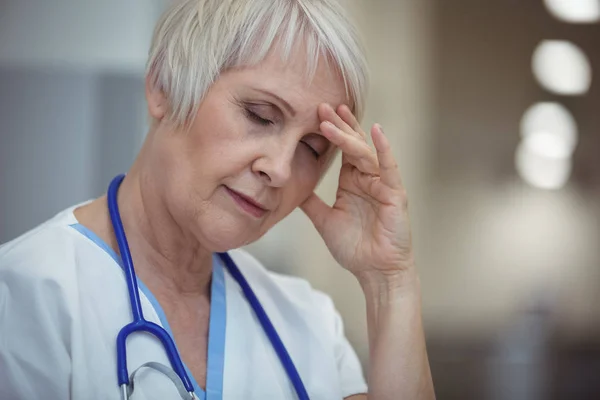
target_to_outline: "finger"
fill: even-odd
[[[356,188],[348,187],[347,191],[352,194],[359,197],[368,202],[374,200],[381,204],[386,204],[384,205],[392,204],[397,200],[398,194],[388,186],[382,183],[379,176],[370,175],[359,173],[353,173],[351,178]]]
[[[321,134],[325,137],[342,151],[345,161],[353,165],[363,173],[377,175],[379,172],[379,168],[377,158],[370,146],[362,139],[348,134],[344,132],[329,121],[321,122]]]
[[[361,137],[360,133],[357,132],[340,117],[336,112],[328,103],[323,103],[319,105],[318,110],[319,118],[323,121],[329,121],[344,132],[355,137]]]
[[[340,105],[337,110],[337,114],[341,117],[343,121],[355,131],[359,133],[366,140],[367,136],[349,107],[346,105]]]
[[[384,184],[378,177],[368,176],[364,174],[356,179],[356,184],[358,188],[381,205],[385,205],[400,206],[406,209],[408,207],[408,203],[405,192],[394,189]]]
[[[379,167],[379,172],[382,182],[392,188],[397,189],[403,189],[402,181],[399,169],[388,140],[383,131],[381,125],[375,124],[371,131],[373,142],[376,150]]]
[[[312,222],[315,227],[319,233],[323,233],[323,229],[326,223],[327,217],[331,211],[331,207],[326,204],[318,195],[313,192],[300,206],[301,210],[305,213]]]

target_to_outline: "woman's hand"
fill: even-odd
[[[375,151],[370,147],[366,140],[366,135],[348,107],[344,105],[338,107],[337,112],[328,104],[321,104],[318,111],[321,122],[321,133],[342,151],[342,164],[335,203],[331,208],[314,193],[301,205],[302,209],[313,222],[336,261],[359,278],[368,277],[383,278],[401,276],[406,272],[413,270],[413,253],[407,209],[407,199],[398,168],[389,143],[380,126],[376,124],[370,129]]]
[[[371,133],[375,151],[367,143],[365,134],[347,106],[340,106],[335,112],[330,106],[322,104],[319,108],[322,134],[341,149],[343,155],[336,201],[331,208],[313,193],[301,206],[317,228],[335,259],[357,277],[365,293],[369,342],[369,399],[407,399],[434,400],[435,396],[427,354],[421,316],[420,287],[414,265],[406,197],[399,171],[388,141],[378,125],[372,126]]]

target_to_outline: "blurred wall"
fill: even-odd
[[[474,0],[436,0],[434,41],[435,66],[434,83],[433,175],[427,239],[429,263],[436,268],[425,270],[427,310],[436,311],[428,317],[434,332],[486,338],[510,324],[512,318],[539,297],[553,303],[552,312],[563,335],[588,335],[600,322],[598,313],[589,306],[598,293],[600,254],[600,209],[597,198],[600,181],[600,163],[597,155],[600,144],[600,121],[597,110],[600,99],[600,86],[597,78],[600,73],[600,24],[586,25],[567,24],[552,17],[541,1],[524,2],[516,0],[481,2]],[[579,129],[579,143],[574,155],[574,170],[569,183],[560,190],[541,190],[526,184],[516,173],[514,157],[520,138],[520,121],[527,108],[539,101],[556,101],[565,105],[575,118]],[[587,54],[592,66],[592,86],[587,94],[575,97],[554,95],[541,88],[532,73],[531,60],[536,46],[545,38],[571,40]]]
[[[37,66],[47,69],[51,66],[61,69],[69,66],[79,69],[129,71],[139,73],[145,64],[147,51],[155,21],[163,6],[164,0],[130,0],[126,1],[114,0],[91,1],[71,0],[3,0],[0,4],[0,65],[20,67],[27,66]]]
[[[422,275],[430,355],[439,398],[528,400],[543,399],[597,399],[600,389],[593,376],[598,375],[598,331],[600,320],[597,308],[600,278],[600,208],[597,199],[600,192],[600,119],[597,111],[600,100],[599,69],[600,24],[573,25],[562,22],[550,15],[542,1],[518,1],[436,0],[433,26],[434,86],[432,181],[427,213],[425,266]],[[579,129],[579,142],[573,158],[573,173],[566,186],[558,190],[543,190],[532,187],[518,176],[515,167],[515,152],[520,139],[520,121],[526,109],[538,101],[554,101],[562,104],[573,114]],[[586,53],[592,68],[592,85],[586,95],[573,97],[552,94],[540,87],[532,72],[532,53],[543,39],[571,40]]]
[[[75,0],[37,1],[5,0],[0,6],[0,141],[0,242],[4,242],[33,227],[69,205],[95,197],[105,191],[111,176],[128,169],[145,133],[146,122],[143,86],[143,73],[153,26],[163,5],[155,0],[84,2]]]

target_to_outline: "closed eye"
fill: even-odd
[[[326,138],[316,133],[312,133],[305,136],[301,139],[301,142],[316,159],[318,159],[328,152],[330,142]]]
[[[245,108],[245,112],[247,117],[252,121],[256,123],[261,125],[266,126],[273,124],[273,121],[263,118],[256,113],[251,110],[247,108]]]
[[[321,155],[318,151],[314,149],[311,145],[304,141],[300,142],[306,146],[307,148],[312,154],[317,160]]]

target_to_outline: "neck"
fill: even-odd
[[[118,202],[124,227],[138,276],[154,291],[179,295],[208,295],[212,273],[212,253],[204,248],[190,232],[179,226],[170,213],[163,199],[152,180],[146,180],[135,164],[122,183],[118,195]]]
[[[157,296],[182,300],[181,295],[192,297],[209,296],[212,273],[212,252],[205,249],[191,233],[178,225],[166,206],[156,183],[144,176],[140,164],[144,161],[141,153],[131,170],[123,181],[118,192],[118,205],[135,269],[137,275],[150,289]],[[79,222],[93,231],[112,247],[118,254],[120,253],[109,216],[106,196],[74,211]]]

